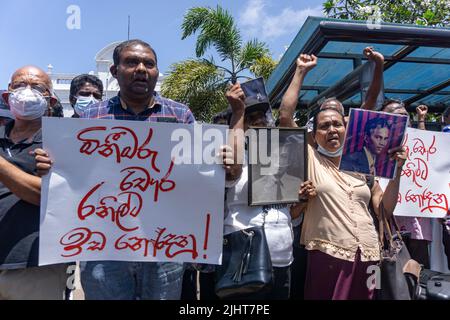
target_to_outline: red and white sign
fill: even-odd
[[[221,164],[189,163],[188,158],[194,153],[206,150],[216,152],[225,141],[204,138],[201,132],[209,129],[209,138],[212,130],[226,138],[226,126],[192,125],[131,121],[43,118],[43,144],[54,162],[51,172],[42,181],[41,225],[40,232],[40,265],[74,261],[114,260],[119,261],[169,261],[220,264],[222,247],[225,174]],[[180,159],[173,155],[173,150],[184,151],[178,152]]]
[[[398,197],[398,202],[394,214],[398,216],[406,216],[432,218],[441,218],[446,216],[449,210],[450,198],[450,134],[407,128],[404,144],[406,148],[408,157],[401,174],[400,191]]]

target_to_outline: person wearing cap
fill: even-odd
[[[270,106],[262,79],[256,79],[242,84],[237,83],[230,88],[226,95],[232,109],[230,124],[231,131],[236,132],[236,139],[230,139],[236,159],[235,165],[227,171],[224,231],[225,235],[238,231],[264,224],[265,231],[273,267],[274,285],[270,291],[262,293],[255,293],[242,296],[242,299],[258,299],[281,300],[289,298],[290,286],[290,266],[293,260],[292,251],[293,238],[290,214],[287,206],[248,206],[248,157],[246,153],[243,138],[244,132],[251,127],[262,127],[273,126],[273,120]]]
[[[2,95],[15,119],[8,122],[6,126],[0,127],[0,279],[0,299],[12,300],[21,299],[44,299],[59,300],[63,299],[67,278],[67,265],[63,264],[38,267],[38,260],[41,187],[41,179],[37,174],[33,151],[42,146],[41,120],[43,116],[53,116],[53,108],[58,100],[52,95],[52,84],[47,74],[37,67],[27,66],[17,70],[12,76],[8,91]]]
[[[97,77],[93,75],[87,74],[83,74],[74,78],[71,83],[70,87],[70,91],[69,100],[71,105],[74,110],[73,118],[79,118],[80,115],[92,105],[96,104],[102,100],[103,92],[103,84],[101,80]]]

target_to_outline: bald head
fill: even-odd
[[[35,66],[25,66],[15,71],[11,78],[10,89],[14,89],[17,84],[24,83],[31,85],[29,86],[38,85],[43,86],[47,91],[47,95],[51,95],[52,88],[52,84],[50,79],[47,73],[41,69]]]
[[[52,84],[51,80],[47,73],[41,69],[35,66],[25,66],[15,71],[11,78],[11,81],[9,85],[8,91],[2,94],[4,100],[8,103],[9,101],[9,93],[22,88],[29,86],[33,89],[36,90],[44,96],[47,97],[49,102],[48,107],[49,107],[48,114],[50,115],[54,114],[52,109],[57,103],[57,98],[53,95],[53,91]]]

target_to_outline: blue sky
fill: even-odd
[[[89,0],[16,0],[14,1],[2,1],[2,8],[0,12],[0,37],[2,44],[0,52],[0,88],[6,88],[12,73],[21,66],[31,64],[36,65],[47,71],[47,64],[52,64],[56,73],[84,73],[95,69],[94,58],[97,52],[111,42],[126,40],[128,15],[132,18],[131,38],[140,38],[150,43],[157,52],[160,71],[165,73],[171,64],[194,56],[195,36],[181,41],[181,25],[184,13],[190,8],[196,6],[213,6],[220,5],[230,11],[241,30],[244,41],[255,37],[267,43],[274,57],[278,59],[294,38],[308,15],[321,15],[321,5],[324,0],[245,0],[237,1],[187,0],[131,0],[125,1]],[[77,30],[70,30],[65,26],[69,16],[66,9],[71,5],[77,5],[81,11],[81,28]]]

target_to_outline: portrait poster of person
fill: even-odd
[[[344,147],[339,169],[343,171],[355,172],[391,179],[393,179],[396,173],[396,161],[389,158],[388,151],[394,148],[401,146],[403,142],[406,128],[409,120],[407,116],[357,109],[351,109],[346,134]]]
[[[305,136],[306,134],[304,129],[262,128],[256,129],[257,140],[248,139],[254,143],[249,142],[250,165],[249,176],[250,189],[249,196],[249,205],[261,205],[295,203],[299,201],[298,191],[301,184],[305,181],[306,173],[306,151]],[[271,143],[272,136],[271,131],[277,129],[278,143]],[[265,142],[268,146],[262,146]],[[267,151],[267,157],[263,154]]]

